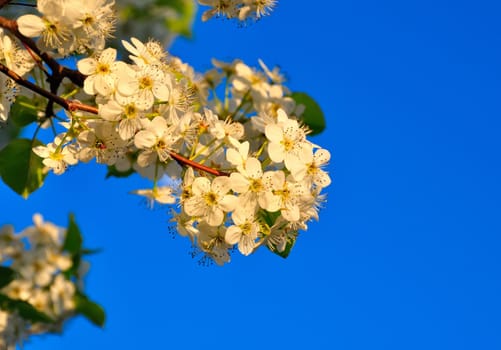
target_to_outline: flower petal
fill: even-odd
[[[238,243],[240,240],[242,233],[241,229],[237,226],[233,225],[228,228],[225,234],[225,240],[227,243],[232,245]]]
[[[43,31],[45,27],[43,20],[39,17],[31,14],[20,16],[17,21],[18,27],[20,33],[27,37],[36,37],[40,35]]]

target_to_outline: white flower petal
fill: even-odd
[[[139,154],[137,159],[137,163],[140,167],[144,168],[152,164],[156,161],[156,152],[149,150],[145,151],[144,151]]]
[[[107,63],[110,64],[114,62],[116,58],[117,54],[117,53],[116,49],[112,48],[108,48],[104,50],[99,57],[99,61],[103,63]]]
[[[243,193],[248,191],[249,189],[249,182],[242,174],[238,173],[231,173],[230,176],[231,189],[236,192],[239,193]]]
[[[40,35],[43,31],[45,29],[45,25],[43,21],[40,17],[34,15],[28,14],[22,16],[17,19],[18,29],[20,33],[27,37],[36,37]]]
[[[80,73],[87,75],[95,74],[96,73],[97,61],[93,58],[86,58],[82,59],[77,62],[77,67]]]
[[[259,179],[261,178],[263,174],[261,162],[257,159],[253,157],[249,157],[246,162],[245,169],[247,176],[253,179]]]
[[[170,95],[170,91],[168,87],[164,84],[157,84],[153,86],[153,93],[155,97],[162,101],[166,101],[169,100]]]
[[[84,86],[83,89],[86,94],[91,95],[95,95],[96,93],[95,89],[94,88],[94,84],[96,76],[95,75],[91,75],[87,77],[84,82]]]
[[[267,192],[260,194],[258,197],[258,203],[261,208],[270,212],[275,212],[279,210],[280,210],[280,197],[276,195],[275,195],[271,192]]]
[[[192,197],[184,201],[184,205],[183,208],[187,215],[191,216],[195,216],[195,217],[203,215],[206,207],[205,206],[201,197]]]
[[[228,176],[217,176],[213,181],[211,187],[214,192],[220,196],[226,194],[231,188],[231,184],[230,180]]]
[[[228,228],[225,234],[225,241],[229,244],[233,245],[239,242],[242,234],[241,230],[238,226],[234,225]]]
[[[314,156],[315,164],[318,166],[320,166],[329,162],[331,156],[329,151],[325,149],[320,149],[316,151]]]
[[[276,163],[281,163],[284,159],[284,153],[282,145],[278,143],[272,142],[268,144],[268,153],[271,160]]]
[[[156,144],[157,140],[156,136],[151,132],[147,130],[141,130],[135,135],[134,142],[135,146],[140,149],[145,149],[153,147]]]
[[[256,244],[253,238],[243,235],[245,236],[242,236],[238,245],[238,249],[243,255],[247,256],[252,253]]]
[[[213,207],[205,218],[207,223],[211,226],[218,226],[222,223],[224,218],[224,214],[222,210],[218,209],[217,207]]]
[[[210,180],[204,177],[198,177],[193,181],[192,188],[193,194],[198,196],[203,194],[209,192],[211,188]]]
[[[238,198],[236,196],[232,195],[226,195],[220,200],[218,204],[219,208],[220,208],[226,212],[230,212],[234,210],[238,202]]]
[[[278,126],[274,124],[270,124],[266,126],[265,130],[265,134],[269,141],[279,143],[283,138],[283,129]]]
[[[281,210],[281,213],[284,218],[289,221],[294,222],[298,221],[300,218],[300,210],[298,206],[296,205],[291,205],[293,206],[289,206],[286,208]]]
[[[318,186],[323,188],[329,186],[331,182],[331,180],[329,176],[326,172],[322,171],[318,171],[314,179],[314,184]]]

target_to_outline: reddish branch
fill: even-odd
[[[80,106],[85,106],[79,103],[70,101],[65,99],[42,88],[37,85],[32,83],[29,81],[24,79],[16,73],[4,65],[0,63],[0,71],[9,77],[13,80],[20,85],[25,87],[32,91],[33,91],[40,95],[45,97],[50,100],[58,104],[64,108],[68,110],[78,110]],[[95,108],[96,112],[97,114],[97,109]]]
[[[169,152],[170,156],[178,162],[183,165],[183,164],[191,167],[205,172],[216,176],[228,176],[228,174],[224,172],[218,170],[201,164],[188,159],[176,153],[172,152]]]
[[[60,64],[49,54],[40,50],[32,39],[25,36],[19,32],[17,22],[0,16],[0,27],[7,29],[25,45],[29,49],[42,59],[51,69],[52,73],[51,79],[62,81],[65,76],[72,81],[76,86],[82,87],[85,79],[85,76],[78,71],[71,69]],[[8,2],[10,1],[0,0],[0,9],[3,2]]]
[[[75,101],[65,99],[34,84],[24,79],[16,73],[4,65],[0,63],[0,71],[9,77],[17,83],[46,98],[50,101],[56,103],[68,111],[74,111],[78,110],[87,112],[98,115],[98,108]],[[216,176],[226,176],[229,174],[193,161],[174,152],[169,152],[170,156],[179,163]]]
[[[9,2],[13,1],[11,0],[0,0],[0,9],[9,4]]]
[[[0,71],[7,75],[17,83],[33,91],[42,96],[46,97],[49,101],[45,114],[49,117],[53,114],[52,107],[54,102],[69,111],[73,111],[80,110],[94,114],[98,114],[98,108],[74,101],[68,100],[58,96],[57,91],[64,77],[68,78],[77,86],[82,87],[86,76],[82,74],[79,71],[70,69],[60,64],[51,56],[47,53],[40,50],[32,39],[25,36],[19,32],[17,22],[0,16],[0,26],[10,31],[16,37],[32,52],[48,65],[51,70],[51,74],[48,78],[51,88],[50,92],[24,79],[4,65],[0,63]],[[170,152],[170,156],[179,163],[216,176],[225,176],[229,174],[223,172],[190,160],[174,152]],[[0,8],[8,4],[12,0],[0,0]]]

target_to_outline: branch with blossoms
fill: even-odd
[[[22,15],[15,21],[0,18],[0,24],[14,35],[0,34],[5,49],[0,71],[6,75],[4,90],[11,92],[14,85],[22,86],[48,99],[44,107],[37,110],[39,124],[50,116],[47,112],[55,102],[66,110],[68,120],[60,125],[53,141],[45,145],[32,139],[33,151],[41,160],[42,172],[60,175],[70,166],[93,159],[109,167],[110,175],[121,176],[137,173],[152,179],[152,189],[133,191],[155,202],[180,205],[181,211],[174,216],[179,232],[188,234],[201,252],[218,263],[229,262],[229,250],[234,244],[242,254],[248,255],[266,242],[271,251],[287,256],[299,229],[306,229],[308,220],[318,217],[318,208],[323,199],[321,192],[331,181],[322,168],[330,158],[330,153],[307,140],[308,124],[302,114],[305,110],[300,98],[305,94],[292,94],[283,84],[284,79],[277,68],[271,70],[261,61],[261,70],[256,70],[237,60],[231,63],[214,61],[214,68],[201,76],[178,58],[167,54],[157,41],[143,42],[135,38],[121,42],[131,61],[117,60],[117,49],[103,46],[115,19],[112,1],[96,8],[96,3],[82,5],[77,12],[51,6],[51,0],[38,4],[39,15]],[[53,56],[67,56],[76,53],[85,56],[77,62],[76,70],[61,65]],[[57,95],[63,76],[85,77],[82,85],[79,77],[62,95]],[[172,188],[160,185],[165,176],[180,180],[180,188]],[[36,70],[46,73],[50,91],[42,87],[43,81],[36,81]],[[42,182],[26,181],[30,187],[22,189],[23,196],[40,187]],[[3,101],[2,119],[7,119],[12,97]],[[37,62],[29,61],[35,55],[51,69],[50,75]],[[79,102],[62,96],[79,94]],[[19,40],[26,50],[14,45],[13,38]],[[76,0],[69,0],[62,5],[74,5]],[[24,77],[31,74],[34,83]],[[186,166],[197,171],[186,172]],[[225,94],[218,96],[222,86]],[[259,7],[254,12],[261,14]]]
[[[56,103],[69,112],[82,111],[94,114],[98,114],[98,110],[96,107],[81,103],[77,101],[72,101],[61,97],[41,88],[27,80],[24,79],[4,65],[0,62],[0,71],[10,78],[18,84],[46,98],[50,101]],[[195,169],[217,176],[223,176],[227,174],[194,161],[186,158],[174,152],[169,152],[169,156],[182,165],[189,166]]]
[[[227,264],[235,250],[246,256],[263,247],[284,258],[289,255],[300,232],[307,230],[310,222],[318,219],[331,179],[325,168],[330,159],[329,151],[310,141],[310,136],[323,130],[326,124],[320,108],[306,93],[290,91],[285,84],[285,79],[277,67],[271,69],[260,59],[258,67],[252,67],[241,61],[223,62],[214,59],[210,70],[200,73],[187,63],[165,51],[160,41],[131,37],[120,41],[119,45],[111,45],[109,41],[117,24],[119,1],[44,0],[38,1],[33,13],[0,17],[0,99],[0,120],[21,128],[31,124],[37,125],[32,139],[13,138],[0,152],[0,174],[5,184],[24,197],[39,189],[48,174],[62,175],[72,166],[93,161],[108,168],[107,176],[126,177],[137,174],[151,180],[151,188],[130,191],[143,197],[152,205],[170,206],[171,221],[179,234],[192,240],[194,254],[201,263]],[[268,14],[277,2],[273,0],[205,0],[198,3],[209,7],[202,16],[204,20],[214,17],[224,17],[242,21],[256,20]],[[41,142],[38,137],[50,123],[52,134],[51,142]],[[68,57],[75,57],[76,66],[72,68],[63,64]],[[80,294],[79,303],[95,309],[94,305]],[[10,9],[12,2],[0,0],[0,9]],[[81,246],[73,252],[82,255]],[[187,8],[194,2],[186,0]]]

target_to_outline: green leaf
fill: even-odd
[[[1,150],[6,146],[7,146],[9,142],[19,136],[21,130],[22,129],[13,123],[9,118],[6,123],[0,122],[0,150]]]
[[[157,0],[156,3],[157,5],[165,7],[169,7],[175,11],[171,16],[167,16],[165,19],[165,24],[168,30],[174,33],[177,33],[189,38],[192,34],[191,30],[195,16],[196,12],[196,2],[188,0]]]
[[[326,125],[324,114],[322,110],[316,101],[311,97],[307,94],[302,92],[295,92],[291,94],[291,98],[295,101],[297,105],[303,105],[305,108],[304,113],[299,117],[301,121],[311,129],[311,135],[319,134],[321,132],[325,129]]]
[[[73,255],[79,254],[81,252],[83,239],[79,228],[75,221],[73,214],[69,214],[69,221],[65,239],[63,246],[63,250],[68,252]]]
[[[78,293],[75,297],[76,307],[76,311],[85,317],[95,325],[100,327],[104,326],[106,317],[103,308],[98,304],[88,299],[84,294]]]
[[[44,313],[38,310],[26,301],[12,299],[7,296],[3,294],[0,294],[0,309],[12,312],[16,312],[24,319],[30,321],[34,323],[40,322],[45,323],[52,323],[55,321]]]
[[[5,183],[12,189],[26,199],[30,194],[42,186],[44,179],[46,175],[43,171],[44,166],[41,158],[35,155],[32,151],[32,147],[43,144],[37,140],[21,139],[13,139],[6,147],[0,151],[0,175]]]
[[[12,269],[8,267],[0,266],[0,289],[6,286],[15,279],[17,273]]]
[[[265,210],[262,210],[260,213],[261,217],[268,226],[268,227],[272,227],[275,223],[277,218],[280,216],[281,212],[279,211],[273,212],[269,212]]]
[[[129,177],[132,173],[133,175],[134,171],[131,167],[129,170],[125,171],[121,171],[117,170],[115,166],[113,165],[108,167],[107,173],[105,177],[107,179],[111,177],[124,178]]]
[[[192,36],[192,27],[195,17],[197,8],[196,1],[190,0],[156,0],[148,4],[141,4],[141,2],[133,3],[120,7],[121,29],[125,34],[135,34],[136,37],[140,36],[135,28],[139,21],[142,25],[142,30],[146,30],[150,37],[154,34],[152,27],[148,25],[158,20],[163,22],[169,35],[175,34],[179,34],[189,38]],[[142,38],[143,40],[147,39],[148,35],[146,35],[146,38]],[[169,37],[161,39],[164,40]]]
[[[38,112],[40,108],[36,105],[34,105],[32,99],[22,95],[17,97],[14,103],[11,107],[9,117],[17,126],[22,127],[30,124],[38,120]]]

